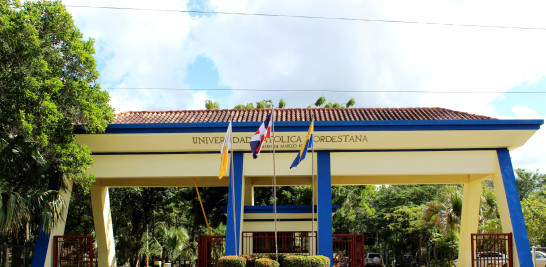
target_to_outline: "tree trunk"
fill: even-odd
[[[4,255],[3,259],[4,267],[9,267],[9,248],[7,245],[4,250]]]

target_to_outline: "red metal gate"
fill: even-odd
[[[53,267],[68,266],[94,266],[93,238],[92,236],[54,236]]]
[[[492,266],[513,267],[512,238],[512,233],[500,233],[498,234],[471,234],[472,265],[472,267]]]
[[[334,234],[332,238],[333,242],[333,262],[334,266],[340,266],[355,267],[364,267],[364,235],[340,234]]]
[[[221,257],[225,255],[225,235],[201,235],[198,239],[198,255],[197,266],[200,267],[216,266],[217,260]]]

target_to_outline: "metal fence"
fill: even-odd
[[[471,234],[472,265],[472,267],[494,266],[511,267],[513,266],[512,240],[512,233],[499,233],[497,234]]]
[[[94,256],[93,237],[91,236],[54,236],[53,265],[54,267],[71,266],[95,266],[96,262],[96,257]]]
[[[301,232],[278,231],[277,234],[277,243],[278,253],[285,253],[303,255],[313,255],[317,238],[316,232],[305,231]],[[275,247],[275,232],[243,232],[242,249],[242,253],[247,255],[266,254],[273,254],[276,252]]]
[[[219,258],[225,255],[225,235],[202,235],[198,237],[198,255],[197,266],[200,267],[216,266]]]
[[[340,234],[334,234],[332,239],[333,241],[333,262],[334,266],[343,266],[360,267],[364,267],[364,257],[365,253],[364,240],[364,235]]]

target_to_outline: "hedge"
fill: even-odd
[[[281,265],[276,261],[271,259],[265,258],[259,258],[255,260],[255,267],[278,267]]]
[[[330,260],[328,257],[322,256],[306,256],[296,255],[292,255],[284,258],[283,263],[283,267],[299,267],[303,266],[308,267],[329,267],[330,265]]]
[[[246,265],[246,260],[244,257],[232,256],[225,256],[218,259],[218,267],[245,267]]]

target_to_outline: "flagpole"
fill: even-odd
[[[274,108],[272,108],[272,129],[271,133],[272,137],[272,145],[273,171],[273,189],[274,211],[274,221],[275,243],[275,255],[277,263],[278,261],[278,250],[277,231],[277,209],[276,202],[277,198],[276,193],[276,174],[275,153],[275,126],[274,128],[275,122],[275,117]]]
[[[236,211],[235,200],[234,179],[235,179],[234,174],[233,152],[233,129],[230,135],[230,139],[231,147],[230,145],[231,162],[230,171],[231,175],[230,176],[232,192],[232,197],[233,217],[234,241],[235,249],[235,253],[237,257],[239,254],[239,252],[237,244],[238,234],[237,236]],[[232,122],[230,118],[230,120],[230,125]]]
[[[315,222],[315,214],[314,210],[315,202],[315,187],[314,158],[314,126],[313,121],[314,123],[314,118],[312,114],[311,115],[311,119],[313,126],[313,137],[311,141],[312,143],[312,194],[312,232],[313,240],[312,244],[314,245],[313,251],[313,255],[317,254],[316,253],[316,247],[317,249],[316,243],[318,238],[315,234],[314,228]]]

